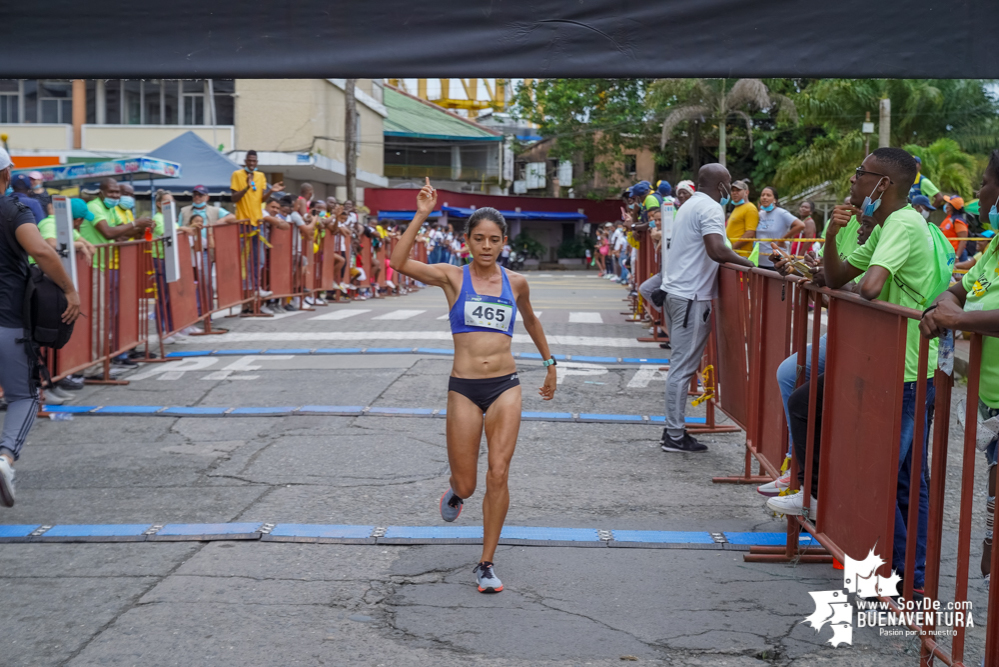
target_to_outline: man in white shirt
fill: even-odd
[[[660,442],[663,451],[700,452],[708,449],[687,433],[685,427],[685,411],[690,380],[697,370],[711,329],[711,302],[717,295],[717,275],[719,264],[725,262],[751,267],[751,262],[736,253],[725,244],[725,219],[723,206],[728,203],[731,193],[731,176],[724,166],[714,163],[705,165],[699,170],[697,190],[677,211],[673,227],[673,236],[661,288],[667,295],[664,306],[671,342],[670,369],[666,384],[665,409],[665,428]]]

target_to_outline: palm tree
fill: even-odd
[[[936,141],[929,146],[906,145],[904,149],[913,155],[920,157],[922,162],[922,173],[944,192],[954,192],[966,199],[973,195],[976,164],[975,157],[962,151],[957,141],[944,138]]]
[[[766,110],[776,107],[780,116],[797,122],[797,112],[790,98],[770,91],[764,82],[759,79],[738,79],[729,89],[727,79],[708,80],[662,79],[653,84],[651,94],[653,105],[666,105],[669,111],[662,124],[661,149],[665,147],[677,126],[685,121],[712,121],[717,123],[719,132],[719,163],[726,166],[727,150],[727,120],[734,115],[745,123],[750,147],[752,146],[752,119],[744,109]]]

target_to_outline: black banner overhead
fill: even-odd
[[[497,77],[836,77],[999,78],[999,12],[995,0],[644,0],[536,0],[528,2],[457,0],[322,0],[217,2],[208,0],[137,1],[133,0],[50,0],[40,3],[5,3],[0,48],[0,76],[7,78],[136,78]]]

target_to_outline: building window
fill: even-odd
[[[631,176],[635,176],[637,172],[637,155],[625,155],[624,158],[625,170],[624,168],[625,173]]]
[[[205,84],[203,80],[181,81],[182,99],[182,123],[186,125],[205,125]]]
[[[39,80],[38,85],[37,99],[38,109],[38,123],[72,123],[72,83],[68,80]]]
[[[234,125],[235,81],[230,79],[212,79],[213,97],[215,105],[215,123],[218,125]]]
[[[0,80],[0,123],[16,123],[20,122],[20,102],[21,98],[20,89],[20,82],[16,80]]]

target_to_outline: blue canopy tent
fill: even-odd
[[[148,153],[146,157],[177,162],[183,165],[183,174],[178,178],[156,183],[156,188],[161,188],[175,194],[183,194],[190,195],[195,185],[206,185],[212,197],[227,196],[231,195],[230,180],[232,173],[242,168],[192,131],[188,131]],[[149,190],[154,190],[152,183]]]

